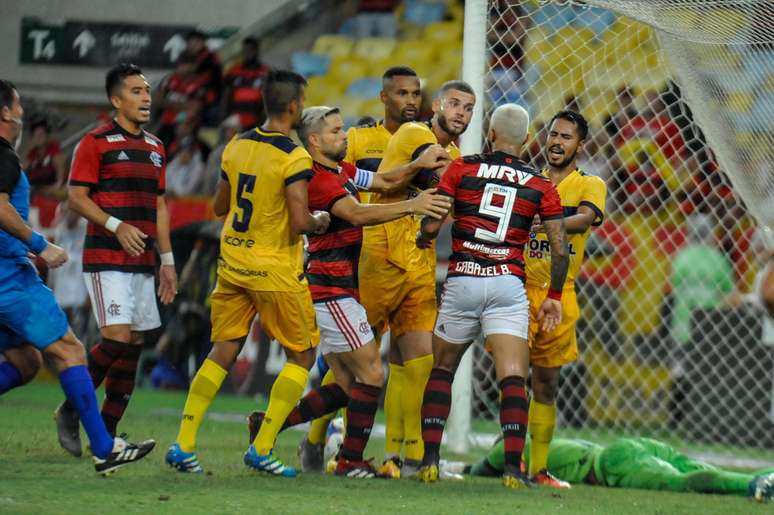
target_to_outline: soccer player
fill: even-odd
[[[548,449],[554,430],[556,418],[556,397],[561,366],[575,361],[578,356],[575,327],[580,314],[573,284],[583,261],[585,243],[593,227],[602,224],[605,208],[606,184],[599,177],[587,175],[577,168],[576,158],[588,134],[588,122],[579,114],[572,111],[561,111],[554,116],[548,126],[548,133],[544,152],[548,167],[542,172],[557,188],[565,216],[565,225],[568,236],[570,264],[562,296],[563,318],[561,325],[550,331],[544,330],[536,320],[539,309],[549,290],[552,251],[541,223],[534,224],[525,257],[527,279],[526,290],[530,305],[530,333],[532,376],[532,397],[529,410],[529,431],[532,441],[529,475],[535,483],[558,488],[567,488],[571,485],[551,477],[546,468]]]
[[[69,206],[89,221],[83,251],[83,272],[94,315],[100,329],[101,341],[89,351],[89,371],[95,387],[105,382],[105,397],[101,412],[109,432],[114,435],[133,393],[138,360],[142,350],[144,333],[161,325],[156,299],[155,285],[156,249],[161,255],[158,295],[163,304],[173,302],[177,289],[177,280],[169,233],[169,217],[164,197],[166,160],[164,148],[160,140],[141,128],[150,119],[151,88],[137,65],[121,63],[107,71],[105,84],[107,97],[117,113],[112,121],[86,134],[75,149],[70,173]],[[82,455],[76,412],[70,402],[65,401],[56,409],[55,416],[59,440],[63,448],[75,456]]]
[[[309,209],[331,212],[331,222],[326,233],[309,236],[307,277],[321,334],[321,350],[335,377],[335,383],[322,385],[305,396],[285,421],[283,429],[347,406],[347,426],[340,457],[337,461],[336,474],[356,478],[372,478],[377,474],[371,464],[362,458],[373,424],[383,381],[383,371],[378,348],[369,325],[365,310],[358,300],[358,267],[362,237],[362,226],[377,224],[414,214],[439,218],[448,212],[450,203],[447,197],[432,194],[435,190],[427,190],[412,199],[388,204],[361,204],[357,199],[358,188],[386,192],[403,188],[414,175],[410,167],[403,167],[392,172],[379,174],[357,168],[343,159],[347,150],[347,134],[343,129],[343,121],[338,108],[319,106],[304,110],[298,130],[299,137],[314,160],[313,175],[309,185]],[[258,430],[264,414],[256,413],[253,417],[252,433]]]
[[[302,396],[308,377],[308,371],[315,362],[315,349],[320,339],[308,285],[303,272],[303,234],[322,233],[328,228],[329,213],[309,214],[307,183],[313,175],[311,157],[307,151],[293,142],[288,135],[300,120],[303,109],[305,80],[295,73],[279,70],[269,74],[263,83],[263,96],[267,119],[263,125],[238,136],[227,145],[222,158],[222,175],[214,201],[214,210],[217,216],[226,216],[221,235],[220,258],[217,283],[211,298],[213,348],[193,379],[184,409],[178,436],[167,452],[166,463],[183,472],[202,472],[195,451],[197,431],[209,406],[242,347],[257,312],[264,332],[284,346],[287,361],[272,386],[266,416],[256,437],[243,457],[246,466],[275,475],[290,477],[297,475],[294,468],[286,466],[271,453],[277,435],[288,415]]]
[[[606,446],[579,439],[556,438],[551,441],[548,456],[548,469],[552,475],[568,483],[655,490],[724,494],[749,495],[760,501],[770,499],[774,493],[774,470],[768,469],[749,474],[722,470],[714,466],[688,457],[665,443],[649,438],[621,438]],[[469,474],[479,476],[500,476],[503,470],[504,449],[503,442],[499,441],[492,447],[487,456],[469,468]],[[529,452],[525,456],[525,465],[529,467]],[[528,450],[531,445],[529,439],[524,450]]]
[[[421,414],[424,457],[418,478],[425,482],[436,482],[439,477],[440,447],[444,427],[450,411],[452,382],[456,368],[465,350],[481,333],[493,354],[496,378],[500,387],[500,422],[506,450],[503,483],[507,488],[523,488],[529,483],[519,469],[527,425],[527,398],[525,385],[529,364],[528,332],[530,313],[524,283],[523,252],[534,216],[538,214],[548,235],[552,253],[549,293],[542,303],[536,317],[548,331],[559,325],[562,317],[561,296],[568,265],[562,209],[557,191],[551,182],[518,159],[528,134],[529,117],[525,109],[515,104],[503,104],[494,111],[491,118],[488,139],[493,152],[456,159],[447,169],[437,190],[453,198],[452,254],[433,338],[433,368],[425,388]],[[430,248],[443,222],[424,218],[415,243],[421,248]]]
[[[30,380],[40,366],[41,351],[58,372],[62,389],[82,422],[90,441],[96,471],[105,475],[128,463],[141,459],[153,449],[155,442],[151,440],[135,444],[110,435],[99,413],[93,384],[87,370],[84,348],[68,326],[66,315],[56,303],[52,291],[43,284],[28,256],[32,253],[42,258],[52,268],[60,266],[68,260],[66,252],[29,228],[26,222],[29,211],[29,182],[22,170],[12,142],[16,142],[22,131],[23,110],[17,89],[9,82],[0,79],[0,354],[5,358],[0,364],[0,395]]]
[[[395,221],[365,229],[360,267],[361,301],[377,334],[383,334],[389,326],[391,333],[391,358],[392,363],[387,387],[385,408],[388,436],[382,473],[393,477],[410,476],[416,473],[423,455],[420,413],[423,389],[433,365],[431,334],[437,311],[435,289],[435,249],[417,249],[414,239],[419,223],[415,218],[403,218]],[[453,141],[464,132],[470,122],[476,97],[470,85],[463,81],[449,81],[441,87],[433,104],[434,116],[429,123],[405,122],[390,139],[378,169],[380,173],[408,163],[430,146],[440,144],[453,159],[461,155]],[[409,192],[407,187],[394,192],[372,195],[371,203],[390,203],[405,199]],[[437,178],[435,171],[421,171],[412,182],[422,189],[433,186]],[[398,466],[402,443],[405,447],[403,470]]]
[[[396,66],[388,69],[383,73],[380,98],[384,105],[384,120],[362,127],[352,127],[347,132],[347,152],[344,160],[363,170],[377,172],[390,138],[403,124],[414,121],[418,114],[421,101],[420,82],[415,71],[407,66]],[[403,439],[403,421],[399,388],[395,384],[400,386],[403,368],[400,364],[400,355],[396,345],[390,345],[390,369],[385,406],[388,414],[386,428],[388,447],[393,447],[391,453],[399,456]],[[322,471],[323,447],[329,422],[335,416],[334,412],[313,421],[309,432],[299,445],[299,455],[303,471]],[[438,159],[449,156],[440,145],[434,145],[407,165],[419,169],[438,167]],[[323,384],[334,383],[333,371],[329,370],[323,377]],[[393,462],[385,463],[395,475],[400,471]],[[367,201],[370,194],[361,190],[360,199]]]

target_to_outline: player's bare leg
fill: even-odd
[[[13,388],[24,385],[33,379],[39,370],[42,364],[42,360],[40,352],[31,345],[27,344],[17,347],[9,348],[2,353],[8,364],[15,369],[15,374],[18,374],[13,383],[4,389],[0,389],[0,395]]]
[[[168,465],[182,472],[203,472],[195,453],[197,433],[208,408],[218,391],[229,370],[235,361],[244,343],[245,337],[237,340],[229,341],[215,342],[208,356],[205,360],[192,381],[184,408],[180,428],[176,440],[169,448],[165,459]]]
[[[487,347],[491,349],[495,365],[496,378],[500,387],[500,420],[505,450],[505,463],[502,480],[505,487],[517,489],[530,486],[528,479],[520,471],[520,463],[527,430],[528,404],[525,383],[529,368],[529,348],[526,339],[506,334],[491,334],[486,339]]]
[[[326,358],[334,371],[338,381],[341,376],[346,384],[339,383],[344,389],[347,385],[350,398],[347,410],[347,423],[344,441],[342,445],[341,456],[337,463],[336,474],[356,478],[370,478],[376,476],[376,472],[370,464],[364,460],[363,454],[369,438],[378,406],[378,402],[384,378],[378,347],[373,339],[365,345],[351,352],[327,354]]]
[[[402,396],[402,409],[404,421],[404,461],[401,473],[402,478],[414,475],[421,465],[423,455],[422,428],[421,413],[423,392],[433,366],[433,337],[431,331],[411,331],[398,336],[397,341],[403,362],[404,382]]]
[[[560,367],[547,368],[533,365],[532,370],[532,401],[530,405],[528,426],[532,444],[530,452],[530,467],[529,474],[535,483],[556,488],[570,488],[570,484],[555,477],[547,471],[547,462],[549,446],[553,436],[556,418],[556,401],[558,390]]]
[[[433,335],[432,340],[434,364],[423,393],[423,401],[421,409],[421,421],[424,457],[416,477],[422,482],[436,482],[439,478],[440,447],[444,429],[451,407],[452,385],[454,374],[465,351],[472,342],[460,344],[450,343],[437,335]]]

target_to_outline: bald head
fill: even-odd
[[[530,120],[528,112],[521,106],[514,104],[505,104],[496,108],[491,117],[489,129],[489,140],[494,143],[499,147],[506,146],[514,147],[519,150],[525,142],[527,138]]]

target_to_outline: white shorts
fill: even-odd
[[[527,339],[529,323],[529,305],[524,285],[518,277],[511,275],[483,277],[454,276],[446,280],[435,328],[434,334],[453,344],[466,344],[472,342],[482,333],[485,338],[492,334],[505,334]]]
[[[320,330],[320,346],[322,354],[350,352],[365,345],[374,339],[372,330],[368,322],[365,308],[353,298],[348,297],[340,299],[322,302],[318,302],[314,304],[318,326]]]
[[[132,331],[146,331],[157,328],[161,325],[156,299],[154,276],[150,274],[119,272],[115,271],[83,273],[94,315],[100,328],[113,325],[130,325]]]

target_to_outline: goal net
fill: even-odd
[[[485,133],[489,113],[500,104],[514,101],[530,111],[533,135],[524,156],[536,169],[544,166],[543,146],[547,124],[555,112],[567,108],[581,112],[592,127],[578,164],[585,173],[601,176],[609,186],[605,221],[588,238],[586,260],[576,284],[581,312],[577,330],[581,359],[563,368],[559,397],[559,430],[594,437],[635,434],[671,439],[678,443],[744,449],[770,447],[774,442],[772,334],[754,292],[756,274],[765,266],[770,245],[767,226],[774,226],[774,10],[768,1],[625,0],[584,2],[488,0],[479,2],[486,25],[482,122],[469,130]],[[473,351],[471,410],[476,419],[497,419],[498,393],[491,357],[478,345]]]

